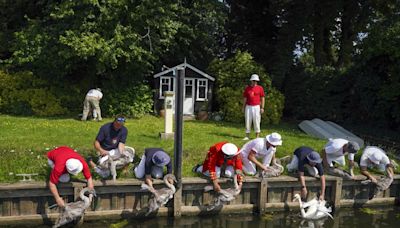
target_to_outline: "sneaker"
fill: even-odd
[[[197,173],[198,172],[198,168],[202,165],[199,164],[196,164],[192,169],[192,172]]]
[[[247,137],[245,137],[241,140],[248,141],[250,139]]]

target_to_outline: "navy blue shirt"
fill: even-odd
[[[118,145],[121,141],[121,143],[125,144],[128,132],[127,128],[124,126],[117,130],[115,130],[113,126],[113,122],[105,124],[100,128],[100,129],[96,139],[104,150],[110,150],[118,148]]]
[[[146,156],[145,165],[145,175],[150,175],[151,173],[151,167],[155,165],[152,158],[156,152],[161,151],[165,153],[165,152],[163,149],[159,148],[146,148],[145,151],[145,158]],[[167,174],[171,174],[172,172],[172,162],[170,158],[170,162],[166,165],[167,167]],[[168,154],[167,155],[168,157]]]
[[[303,146],[298,148],[294,151],[294,153],[297,157],[299,161],[298,164],[298,171],[300,172],[304,172],[304,166],[305,164],[309,164],[310,166],[310,162],[307,157],[310,153],[314,151],[312,148]],[[323,170],[322,163],[317,163],[315,166],[317,169],[320,176],[324,175]]]

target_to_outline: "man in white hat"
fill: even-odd
[[[360,160],[360,164],[361,172],[364,175],[374,183],[377,183],[377,179],[373,176],[367,171],[367,168],[371,168],[376,167],[383,172],[387,171],[386,172],[388,176],[393,178],[394,174],[393,165],[383,149],[373,146],[369,146],[364,149],[364,150]]]
[[[64,146],[62,146],[48,152],[47,155],[49,164],[52,169],[51,174],[50,172],[49,188],[54,197],[56,202],[59,207],[64,207],[65,203],[59,194],[56,185],[60,182],[68,182],[70,179],[70,175],[77,175],[82,171],[84,176],[87,180],[87,182],[89,189],[94,190],[94,186],[89,168],[87,164],[81,156],[71,148]]]
[[[360,148],[358,144],[354,142],[339,138],[335,139],[329,139],[328,143],[327,143],[322,151],[322,155],[324,167],[328,174],[338,176],[342,176],[339,174],[346,174],[343,172],[335,172],[336,168],[334,166],[334,162],[342,166],[345,166],[345,155],[348,154],[349,166],[350,175],[353,179],[354,175],[353,171],[354,163],[354,157],[357,152]],[[341,177],[346,177],[349,175],[345,175]]]
[[[217,179],[221,176],[229,177],[233,177],[233,175],[237,175],[238,184],[241,189],[243,176],[242,167],[242,161],[239,155],[239,150],[236,145],[226,142],[219,142],[209,148],[206,159],[202,165],[196,165],[193,169],[194,172],[202,173],[210,178],[212,182],[214,187],[214,191],[219,192],[221,189]]]
[[[85,99],[83,103],[84,106],[81,120],[85,122],[90,111],[92,111],[94,119],[95,120],[101,121],[102,120],[101,111],[99,104],[101,99],[102,99],[103,95],[100,88],[95,88],[97,89],[93,89],[89,90],[85,97]]]
[[[255,175],[257,171],[256,166],[260,169],[266,172],[273,171],[269,167],[271,163],[275,164],[275,157],[276,147],[282,145],[281,135],[275,132],[268,135],[264,138],[257,138],[250,141],[245,144],[240,151],[241,157],[242,155],[243,169],[244,173],[248,175]],[[258,161],[257,158],[262,158],[262,162]]]
[[[245,114],[245,119],[246,135],[243,140],[249,140],[250,133],[251,129],[251,124],[253,123],[255,134],[256,132],[256,138],[258,138],[260,134],[260,130],[261,114],[264,113],[265,97],[264,88],[257,84],[260,80],[258,74],[252,74],[250,80],[252,84],[246,87],[243,93],[243,105],[242,110]]]

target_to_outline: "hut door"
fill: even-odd
[[[194,95],[195,87],[194,89],[195,82],[194,84],[194,79],[186,78],[185,81],[184,99],[183,106],[183,114],[189,115],[193,115],[194,113]]]

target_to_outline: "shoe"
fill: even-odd
[[[248,141],[250,139],[247,137],[245,137],[241,140]]]
[[[192,172],[197,173],[198,171],[197,172],[198,168],[202,165],[198,164],[196,165],[192,168]]]

